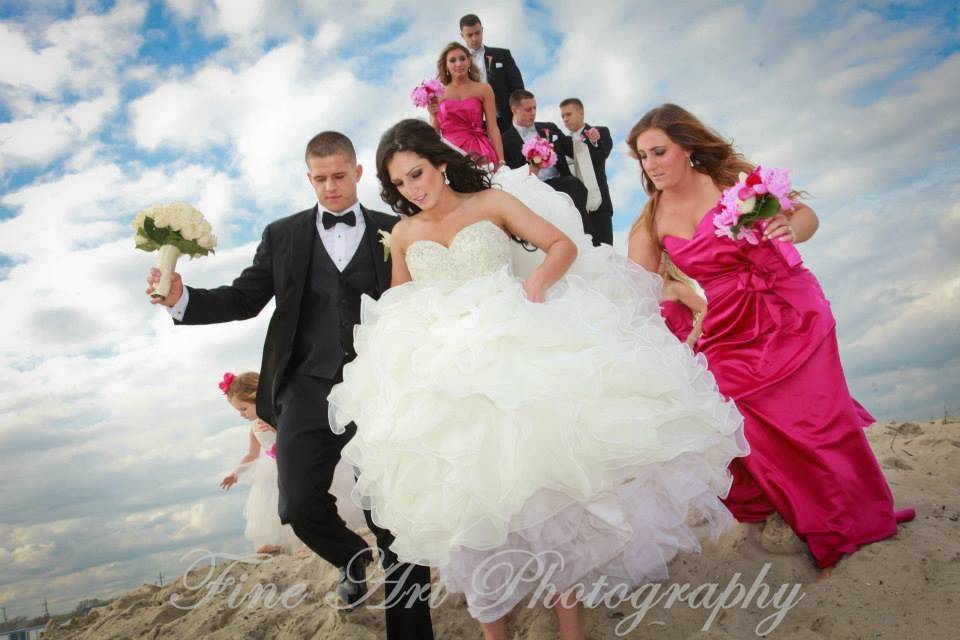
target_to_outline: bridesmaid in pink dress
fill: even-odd
[[[674,265],[667,253],[662,253],[658,273],[663,280],[663,286],[660,305],[661,314],[668,328],[681,342],[685,342],[693,349],[702,332],[702,324],[707,311],[707,302],[695,291],[692,281]]]
[[[679,106],[666,104],[647,113],[632,129],[627,142],[641,164],[644,188],[651,197],[629,235],[629,257],[649,270],[656,269],[662,249],[667,251],[675,264],[704,288],[710,306],[697,347],[704,354],[721,392],[735,401],[743,416],[752,454],[731,463],[734,482],[725,504],[741,522],[761,522],[777,511],[808,546],[819,568],[827,570],[860,546],[895,536],[898,522],[912,519],[914,510],[894,511],[892,494],[862,429],[875,420],[849,393],[840,360],[832,311],[815,276],[804,266],[792,244],[809,240],[819,225],[814,211],[801,203],[790,216],[781,214],[769,221],[758,246],[715,236],[711,212],[723,189],[735,183],[739,173],[754,168],[725,140]]]
[[[489,164],[495,169],[503,163],[503,147],[497,120],[493,90],[489,84],[480,81],[479,71],[465,46],[458,43],[449,43],[438,58],[438,78],[446,87],[445,97],[438,103],[430,104],[431,124],[442,137],[465,152],[475,156],[481,166]]]

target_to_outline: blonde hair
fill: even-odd
[[[673,281],[679,282],[688,286],[695,290],[696,289],[694,281],[677,267],[670,257],[668,253],[663,252],[660,259],[665,262],[665,268],[666,278]]]
[[[452,82],[452,76],[447,66],[446,60],[449,53],[454,50],[459,49],[465,54],[469,63],[468,74],[468,78],[476,82],[480,82],[480,72],[474,61],[472,56],[467,48],[462,44],[455,42],[450,42],[441,52],[437,62],[437,78],[442,84],[447,85]]]
[[[230,384],[226,394],[229,399],[235,399],[244,402],[256,403],[257,395],[257,389],[259,381],[259,374],[256,372],[244,372],[234,377]]]

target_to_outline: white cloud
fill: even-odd
[[[58,88],[68,74],[70,66],[68,53],[65,49],[48,46],[36,52],[21,29],[11,24],[0,24],[0,56],[5,62],[0,68],[0,82],[25,88],[44,94],[51,94]]]
[[[119,107],[119,68],[124,59],[135,54],[142,40],[137,31],[145,16],[145,6],[138,2],[118,2],[111,10],[100,14],[82,13],[70,19],[58,20],[37,29],[11,22],[0,23],[0,58],[5,62],[0,68],[0,95],[11,114],[11,120],[0,124],[0,175],[19,168],[45,165],[80,147],[103,128],[107,120]]]
[[[114,93],[64,106],[43,108],[30,117],[0,124],[0,175],[12,169],[47,164],[75,149],[103,127],[106,121],[119,107],[119,99]]]

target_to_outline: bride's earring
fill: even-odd
[[[445,184],[448,185],[450,184],[450,181],[447,175],[446,171],[442,171],[442,173],[444,181]]]

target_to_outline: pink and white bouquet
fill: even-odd
[[[538,170],[547,169],[555,165],[557,158],[556,154],[552,145],[548,140],[540,137],[533,137],[523,144],[522,153],[527,162],[537,166]]]
[[[445,87],[438,79],[426,79],[414,88],[411,93],[411,98],[414,106],[424,108],[428,107],[431,102],[441,99],[445,94]]]
[[[713,221],[716,235],[737,240],[745,240],[751,244],[759,244],[763,221],[774,217],[781,211],[793,211],[795,206],[790,197],[789,170],[776,168],[765,169],[758,165],[750,174],[741,172],[737,183],[723,192],[714,211]]]

